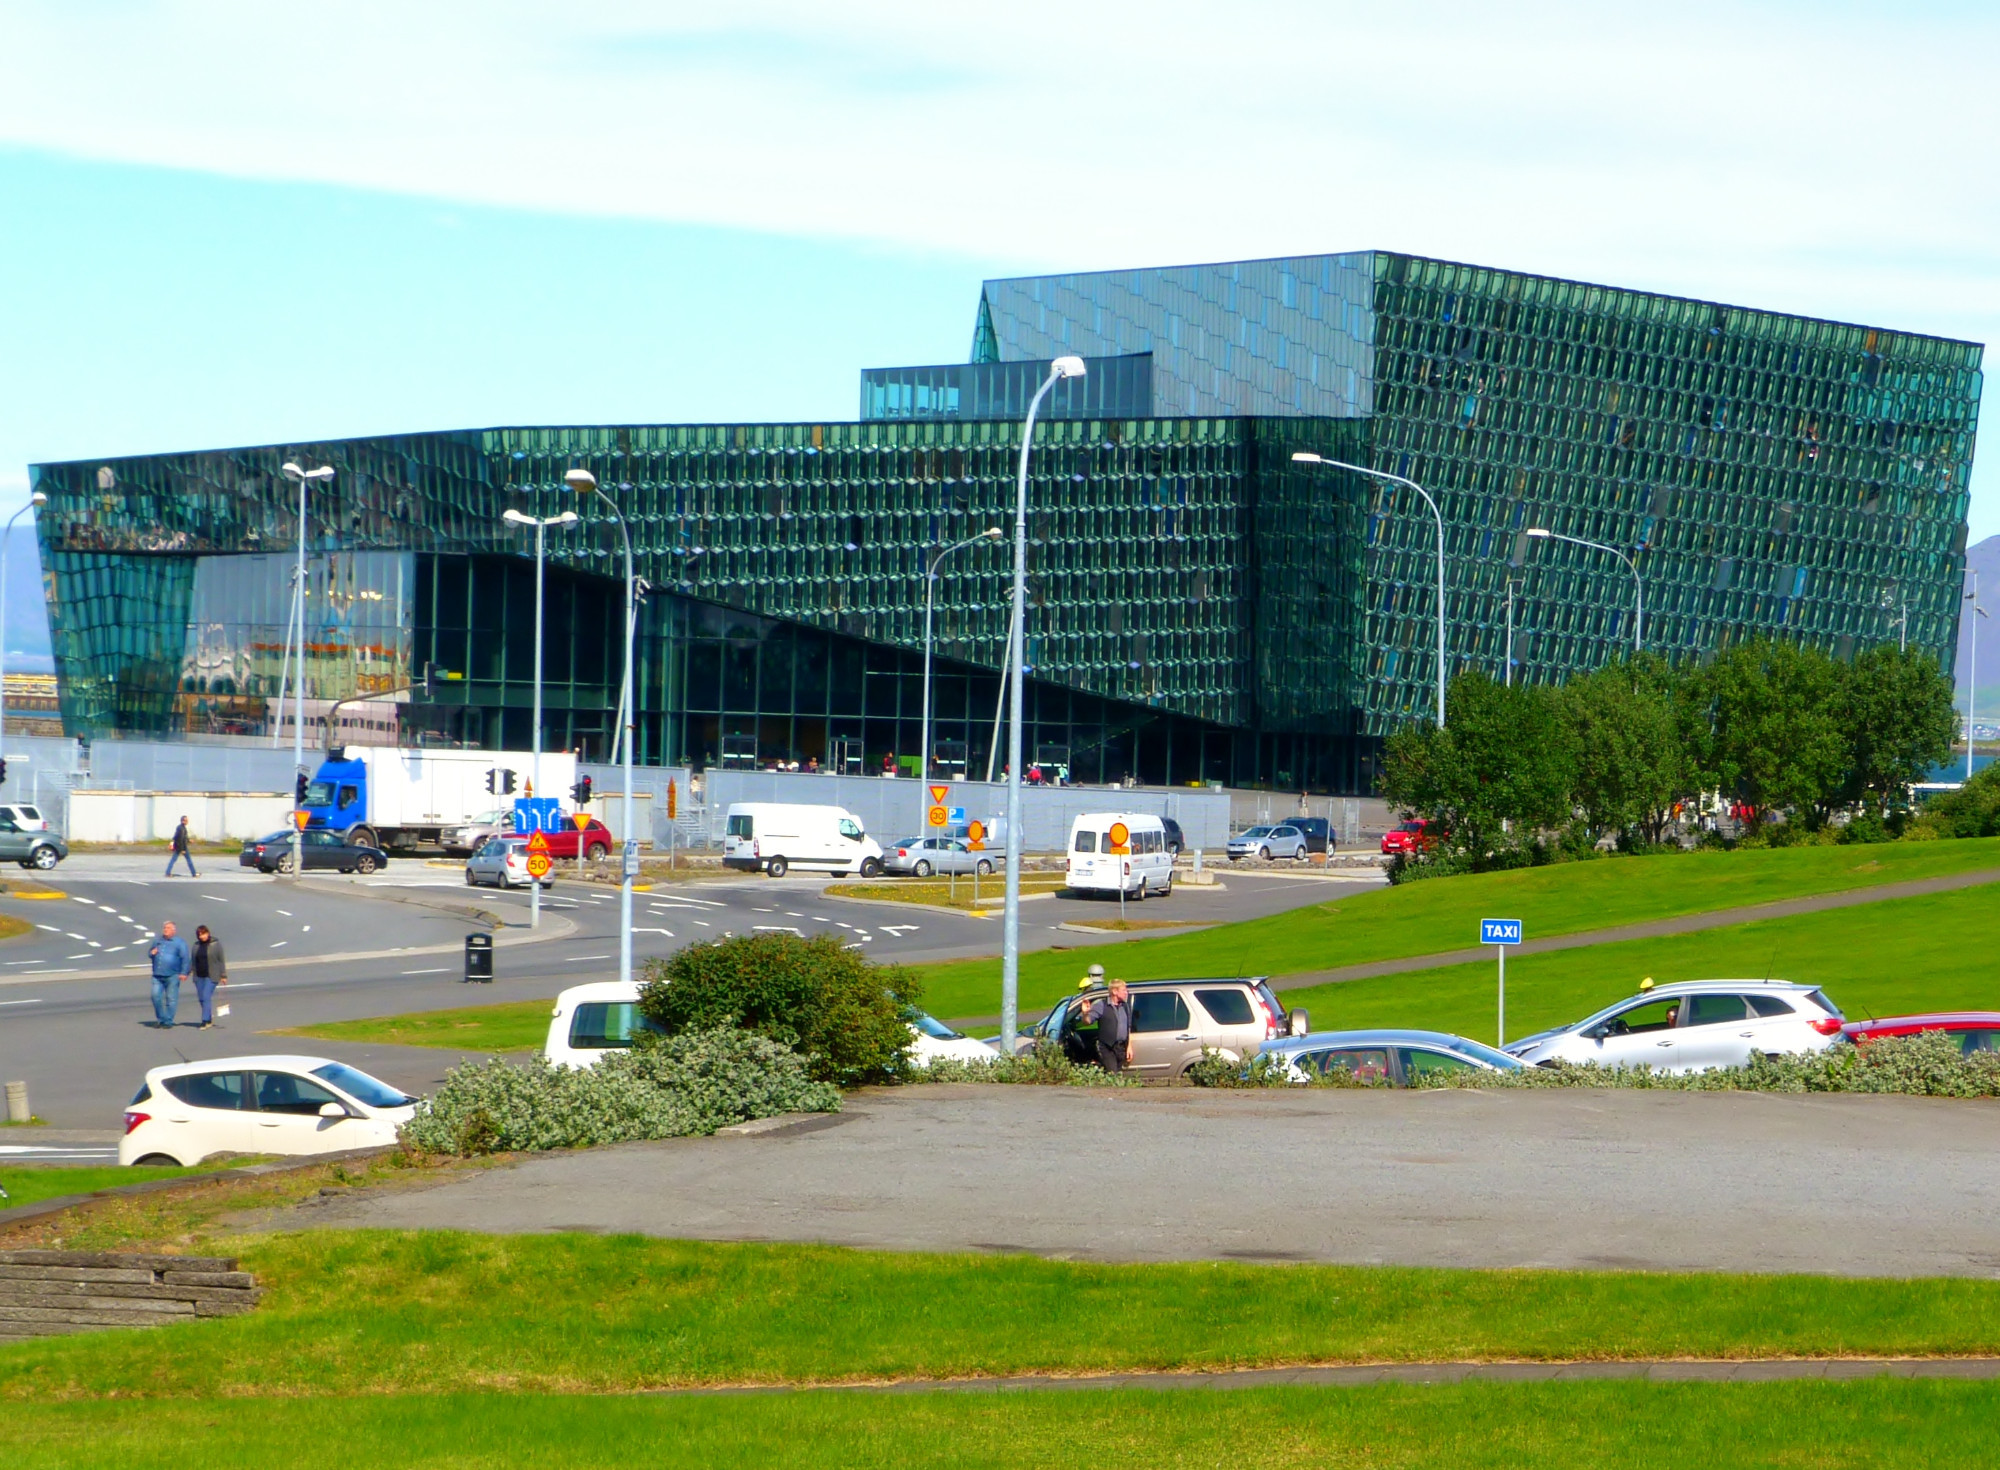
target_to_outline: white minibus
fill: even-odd
[[[1067,851],[1067,887],[1075,892],[1117,894],[1143,900],[1149,892],[1171,897],[1173,881],[1173,855],[1168,845],[1162,818],[1152,814],[1109,812],[1080,814],[1073,820]],[[1126,852],[1114,852],[1114,838],[1123,826]]]

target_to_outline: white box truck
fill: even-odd
[[[416,750],[358,746],[326,758],[309,784],[302,805],[308,816],[308,828],[329,830],[348,840],[391,850],[444,846],[449,833],[482,815],[530,794],[567,799],[577,779],[575,754],[544,752],[540,758],[541,788],[528,791],[535,758],[525,751]]]

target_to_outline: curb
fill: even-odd
[[[279,1162],[247,1165],[197,1176],[143,1181],[72,1195],[54,1197],[26,1205],[0,1210],[0,1232],[8,1227],[92,1203],[235,1179],[298,1171],[330,1163],[378,1156],[394,1152],[394,1148],[384,1146],[297,1157]]]

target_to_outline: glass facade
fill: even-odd
[[[395,712],[396,737],[515,748],[529,744],[534,613],[532,535],[501,521],[505,509],[583,517],[547,537],[545,743],[606,754],[619,676],[620,542],[600,501],[568,496],[563,472],[588,467],[625,514],[647,594],[638,631],[638,753],[646,762],[809,762],[872,770],[918,747],[925,564],[938,548],[1011,520],[1022,409],[1055,354],[1092,359],[1037,425],[1030,486],[1030,749],[1083,780],[1224,781],[1356,790],[1382,734],[1430,711],[1435,679],[1435,525],[1420,498],[1360,476],[1293,463],[1301,449],[1412,478],[1433,491],[1445,519],[1449,667],[1500,670],[1509,586],[1520,676],[1550,681],[1601,663],[1633,638],[1632,577],[1614,556],[1526,536],[1536,526],[1630,554],[1644,579],[1648,646],[1698,657],[1741,637],[1775,632],[1843,655],[1893,635],[1905,607],[1911,642],[1951,658],[1981,363],[1979,346],[1376,252],[986,283],[976,311],[974,363],[865,372],[861,422],[504,428],[34,466],[64,727],[77,736],[271,730],[300,528],[288,458],[336,469],[307,499],[306,698],[314,704],[400,688],[429,665],[452,676]],[[966,547],[941,568],[936,615],[938,750],[978,775],[992,752],[1010,559],[1004,547]]]

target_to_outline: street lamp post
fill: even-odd
[[[303,753],[304,651],[307,528],[306,519],[306,494],[308,481],[330,481],[335,475],[334,467],[323,465],[307,471],[294,462],[288,461],[282,465],[282,474],[298,481],[299,491],[294,621],[296,626],[297,676],[294,681],[295,691],[294,719],[295,797],[297,778],[305,775]],[[293,856],[292,875],[295,879],[303,876],[303,823],[295,811],[292,839]]]
[[[1040,404],[1059,380],[1085,376],[1085,363],[1080,356],[1063,356],[1053,361],[1048,375],[1029,404],[1025,417],[1018,466],[1007,678],[1012,679],[1008,748],[1002,974],[1001,1055],[1012,1056],[1015,1047],[1018,997],[1020,864],[1023,842],[1021,822],[1022,753],[1025,686],[1024,668],[1028,475],[1033,426]]]
[[[1506,611],[1503,683],[1506,687],[1511,687],[1514,662],[1513,657],[1515,580],[1511,576],[1506,579]]]
[[[928,822],[928,782],[930,770],[933,605],[938,566],[952,553],[977,544],[999,542],[1005,534],[1000,527],[992,527],[976,535],[959,541],[942,549],[931,558],[927,568],[924,628],[924,664],[920,726],[920,810],[926,820],[919,823],[917,830],[920,836]]]
[[[628,525],[620,507],[602,489],[591,471],[574,467],[565,473],[565,483],[573,492],[594,494],[609,509],[620,531],[625,567],[624,656],[620,704],[623,806],[621,856],[619,981],[629,985],[632,978],[632,906],[637,864],[637,851],[633,820],[633,731],[636,721],[634,679],[634,657],[637,587]]]
[[[6,523],[4,534],[0,534],[0,772],[5,770],[4,740],[6,735],[4,670],[6,627],[7,550],[11,542],[11,534],[15,523],[21,515],[47,503],[47,497],[42,491],[34,491],[27,503],[20,507]],[[4,785],[5,776],[0,774],[0,785]]]
[[[1966,754],[1966,781],[1970,781],[1973,774],[1973,758],[1975,746],[1974,727],[1976,696],[1977,645],[1978,619],[1988,617],[1987,611],[1978,602],[1977,584],[1978,576],[1975,570],[1971,575],[1971,590],[1963,595],[1975,617],[1969,633],[1967,697]]]
[[[1635,587],[1634,654],[1643,651],[1644,638],[1643,585],[1636,563],[1623,552],[1610,545],[1558,533],[1536,526],[1527,530],[1525,534],[1533,539],[1550,539],[1608,553],[1620,560],[1631,573]]]
[[[530,784],[535,789],[531,794],[539,797],[541,784],[540,758],[542,742],[542,716],[545,532],[548,526],[572,525],[579,519],[574,511],[565,511],[554,517],[540,518],[509,507],[503,514],[503,520],[516,525],[533,526],[535,530],[535,600],[531,766]],[[530,874],[531,927],[539,927],[541,879]]]
[[[1413,480],[1383,471],[1325,458],[1312,452],[1296,452],[1291,457],[1294,462],[1318,465],[1352,472],[1412,488],[1421,496],[1433,515],[1437,532],[1436,555],[1437,657],[1436,684],[1436,704],[1437,724],[1441,730],[1445,725],[1447,669],[1446,662],[1446,611],[1444,569],[1445,534],[1441,513],[1435,501],[1425,488]]]

